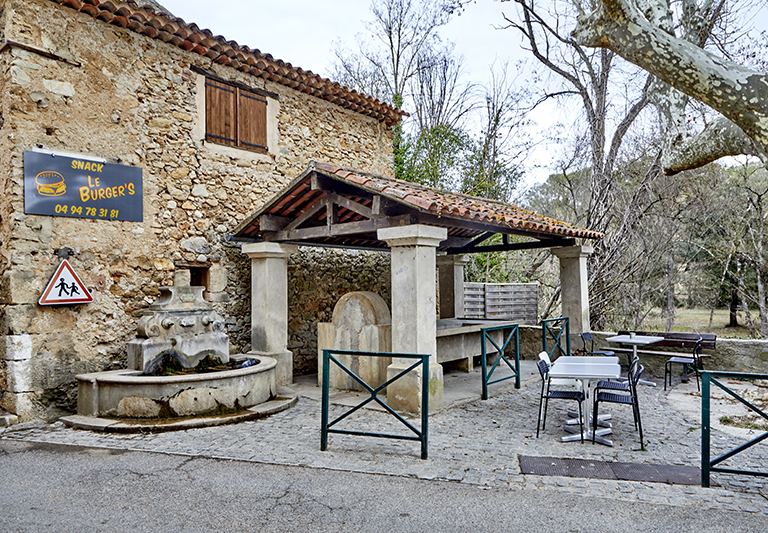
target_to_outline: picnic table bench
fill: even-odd
[[[702,350],[714,350],[716,343],[716,335],[708,333],[661,332],[641,331],[633,331],[637,336],[648,336],[663,337],[663,340],[647,346],[654,349],[637,349],[637,355],[648,355],[666,357],[672,357],[679,356],[683,353],[691,351],[700,338],[702,341]],[[626,353],[629,357],[633,352],[632,347],[612,347],[607,348],[617,353]],[[630,331],[619,331],[618,335],[628,335]],[[675,348],[676,350],[660,350],[657,348],[666,348]],[[709,355],[702,353],[700,357],[711,357]]]

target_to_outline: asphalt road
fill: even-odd
[[[0,532],[44,531],[48,532],[97,531],[122,532],[253,531],[276,532],[407,532],[422,531],[459,532],[546,531],[569,532],[761,532],[768,532],[768,517],[761,514],[618,501],[563,494],[553,490],[536,489],[526,490],[484,489],[473,485],[416,479],[163,454],[52,445],[0,440]]]

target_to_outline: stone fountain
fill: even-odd
[[[276,361],[269,357],[230,356],[228,337],[224,330],[224,320],[203,298],[204,287],[179,287],[161,287],[161,297],[144,311],[138,323],[138,337],[129,343],[127,356],[129,369],[78,375],[78,414],[61,419],[67,424],[82,428],[115,431],[135,431],[185,428],[226,423],[264,416],[289,407],[296,402],[296,395],[286,389],[278,390],[275,378]]]
[[[229,341],[224,329],[224,320],[203,298],[204,287],[162,287],[160,298],[145,310],[137,325],[139,338],[130,341],[127,352],[129,368],[142,371],[146,375],[158,374],[164,367],[175,363],[185,369],[194,368],[206,358],[212,363],[217,362],[224,364],[229,363]]]

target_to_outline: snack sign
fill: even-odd
[[[25,214],[32,214],[110,220],[143,221],[143,202],[142,169],[123,165],[111,164],[61,155],[30,151],[24,151]]]

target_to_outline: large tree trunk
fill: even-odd
[[[728,327],[738,327],[738,314],[737,316],[739,302],[738,291],[734,288],[732,291],[729,308],[729,322]]]
[[[765,96],[768,89],[768,74],[757,72],[714,55],[685,40],[677,38],[656,25],[650,23],[639,10],[633,0],[601,0],[601,4],[592,13],[580,15],[573,36],[581,45],[610,49],[680,91],[712,107],[741,129],[751,141],[752,149],[743,151],[759,156],[768,167],[768,100]],[[718,143],[707,142],[695,151],[733,154],[733,146],[743,145],[744,139],[731,128],[718,125],[715,132],[717,136],[728,135]],[[695,159],[708,162],[714,160],[712,155],[696,154]]]

